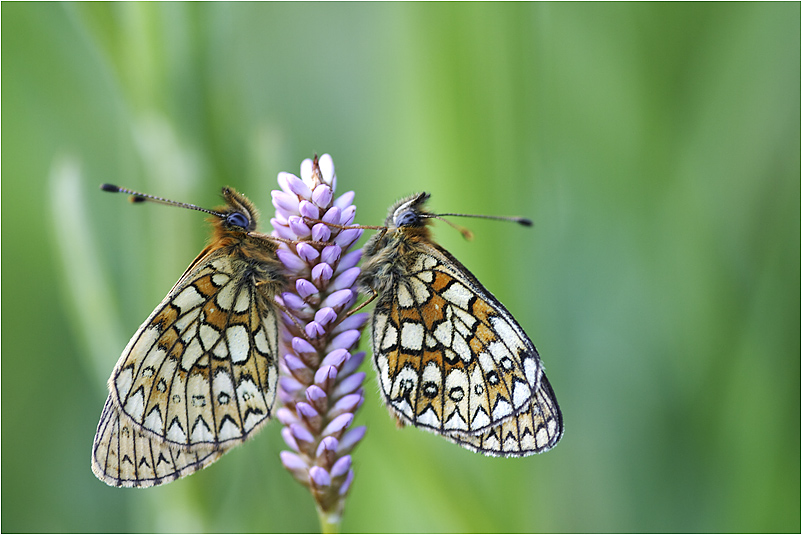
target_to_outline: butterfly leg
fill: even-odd
[[[371,288],[372,294],[367,300],[351,310],[346,314],[346,317],[349,317],[353,314],[357,312],[368,305],[378,297],[378,293],[376,290]]]

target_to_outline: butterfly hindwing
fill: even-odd
[[[538,389],[528,409],[507,420],[501,424],[481,433],[472,435],[457,433],[443,435],[448,439],[470,450],[492,456],[524,456],[547,451],[557,444],[563,433],[562,415],[555,399],[553,391],[544,374]]]
[[[270,416],[276,392],[277,317],[273,307],[244,274],[244,268],[227,255],[212,253],[191,268],[139,329],[126,348],[110,380],[112,398],[123,415],[159,439],[184,447],[199,445],[215,446],[240,442]]]
[[[456,432],[477,433],[499,424],[526,409],[538,386],[542,370],[536,350],[511,315],[462,265],[438,247],[426,245],[410,260],[411,268],[405,278],[399,278],[388,298],[380,300],[374,312],[373,331],[374,356],[385,399],[404,421],[442,433]]]
[[[120,487],[148,487],[169,482],[194,472],[219,459],[228,450],[203,447],[187,449],[176,446],[150,436],[121,413],[110,396],[107,400],[103,410],[93,446],[92,469],[98,478],[110,485]]]

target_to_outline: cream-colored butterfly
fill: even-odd
[[[402,200],[391,208],[384,227],[365,245],[362,284],[371,290],[377,299],[372,316],[372,349],[382,394],[387,405],[400,421],[438,434],[468,449],[492,456],[525,456],[550,450],[563,435],[562,415],[534,345],[507,309],[455,258],[431,239],[428,223],[439,216],[463,214],[430,214],[423,206],[429,195],[422,193]],[[490,217],[532,225],[527,219]]]
[[[102,190],[130,194],[135,202],[150,201],[209,212],[214,230],[210,244],[202,251],[127,344],[108,382],[110,392],[102,412],[92,450],[92,469],[96,476],[107,484],[120,487],[147,487],[166,483],[199,470],[220,458],[226,451],[250,438],[271,417],[276,396],[278,347],[277,309],[273,298],[285,283],[273,238],[256,232],[257,212],[249,200],[230,188],[222,189],[225,205],[213,211],[104,184]]]

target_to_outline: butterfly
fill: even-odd
[[[273,237],[255,232],[258,215],[250,200],[228,187],[221,190],[225,205],[213,211],[104,184],[102,190],[130,194],[134,202],[150,201],[209,212],[214,231],[209,245],[198,255],[172,289],[135,333],[121,354],[108,382],[109,394],[101,415],[92,450],[92,470],[97,477],[109,485],[120,487],[147,487],[170,482],[207,466],[258,431],[272,415],[278,376],[278,314],[273,296],[286,284]]]
[[[492,456],[525,456],[550,450],[563,435],[563,419],[552,388],[547,379],[536,348],[512,315],[458,260],[432,240],[428,226],[432,218],[453,214],[432,214],[423,208],[430,194],[421,193],[401,200],[391,207],[384,226],[363,246],[362,286],[371,291],[376,302],[371,319],[371,344],[381,392],[386,404],[401,424],[409,424],[435,433],[470,450]],[[479,216],[511,220],[531,225],[528,220]]]

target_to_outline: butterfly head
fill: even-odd
[[[389,230],[424,228],[429,221],[431,214],[422,207],[431,195],[429,193],[423,192],[398,201],[390,210],[387,218],[385,224]]]
[[[223,230],[238,232],[250,232],[256,229],[258,214],[251,201],[231,188],[227,187],[222,189],[222,196],[226,202],[225,206],[218,208],[215,212],[213,221],[221,226]]]

